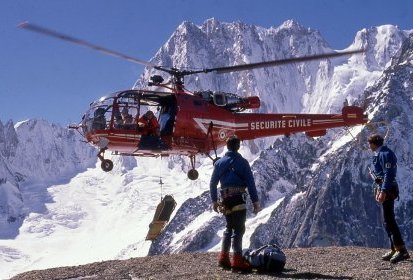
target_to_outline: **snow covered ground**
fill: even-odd
[[[157,205],[161,199],[161,195],[171,194],[177,202],[175,212],[186,199],[197,196],[209,189],[209,180],[212,169],[212,163],[208,158],[200,160],[205,163],[198,169],[201,177],[196,181],[190,181],[178,163],[170,170],[167,159],[147,158],[142,159],[113,157],[115,166],[113,171],[106,173],[101,170],[98,162],[95,168],[90,168],[74,177],[53,185],[41,184],[22,185],[21,191],[28,215],[24,220],[15,239],[0,239],[0,279],[8,278],[18,273],[30,270],[81,264],[105,260],[146,256],[151,242],[145,240],[149,225],[152,220]],[[256,223],[260,218],[265,219],[267,211],[263,211],[251,222]],[[192,225],[196,228],[202,224],[202,219],[197,219]],[[219,239],[210,250],[219,250]],[[217,215],[211,210],[204,215]],[[247,232],[245,242],[249,241]],[[161,190],[160,179],[163,183]]]

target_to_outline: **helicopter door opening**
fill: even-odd
[[[141,104],[142,117],[138,119],[138,124],[143,130],[140,142],[138,147],[142,150],[166,150],[171,148],[172,144],[172,137],[174,130],[176,111],[177,113],[176,99],[171,95],[166,95],[162,92],[151,92],[151,94],[145,94],[141,99]],[[148,107],[145,114],[143,107]],[[148,112],[152,112],[147,116]],[[154,115],[159,113],[159,116]],[[156,110],[152,109],[154,106]]]
[[[175,104],[170,106],[166,106],[162,107],[160,112],[159,119],[160,131],[160,135],[161,137],[165,136],[169,136],[173,133],[175,117],[176,113],[176,108]]]

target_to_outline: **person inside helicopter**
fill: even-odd
[[[133,120],[134,120],[132,113],[131,115],[128,108],[126,107],[123,108],[122,111],[119,111],[119,107],[114,107],[113,113],[114,117],[114,127],[118,129],[136,129],[136,125]]]
[[[92,130],[100,130],[105,129],[106,126],[105,109],[101,107],[100,107],[95,110],[92,125]]]
[[[121,112],[122,126],[123,128],[128,129],[132,129],[134,125],[133,124],[133,118],[131,114],[129,113],[128,108],[124,107]]]
[[[141,140],[139,144],[139,149],[143,149],[143,150],[147,149],[151,150],[153,149],[158,150],[162,150],[170,148],[162,140],[160,136],[160,127],[157,119],[153,111],[149,110],[138,120],[138,130],[142,131],[142,135]]]
[[[160,130],[160,136],[162,137],[171,135],[173,131],[174,119],[175,115],[175,111],[173,106],[168,106],[170,107],[166,107],[162,108],[161,113],[159,118]]]
[[[143,135],[154,136],[158,136],[160,135],[159,128],[159,124],[153,112],[154,111],[149,110],[138,119],[138,126],[142,132]]]

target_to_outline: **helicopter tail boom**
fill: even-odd
[[[368,118],[363,112],[362,108],[355,106],[345,106],[342,110],[342,114],[238,114],[235,123],[237,123],[240,128],[235,129],[235,133],[241,140],[249,140],[262,137],[281,135],[288,135],[299,132],[305,132],[308,136],[317,137],[325,135],[327,129],[341,127],[360,125],[364,124],[368,122]],[[239,124],[245,124],[242,128]]]

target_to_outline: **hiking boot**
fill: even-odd
[[[249,262],[243,258],[242,254],[240,253],[235,253],[233,257],[231,265],[232,269],[232,271],[247,272],[251,272],[252,270],[252,268]]]
[[[229,254],[229,252],[221,252],[219,256],[219,263],[218,261],[219,266],[225,269],[229,269],[231,268],[231,264]]]
[[[390,260],[396,252],[395,250],[392,250],[388,252],[383,255],[382,256],[382,260],[386,261],[390,261]]]
[[[391,258],[390,261],[392,263],[396,263],[400,261],[405,260],[410,258],[408,251],[405,248],[404,250],[398,251],[397,250]]]

